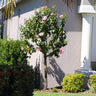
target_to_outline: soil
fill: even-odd
[[[49,90],[42,89],[44,90],[37,90],[40,92],[53,92],[52,90],[53,89],[47,89]],[[65,92],[61,89],[57,89],[57,91],[54,91],[55,92],[60,93],[64,92],[62,93],[68,93],[66,92]]]
[[[52,88],[45,90],[46,89],[40,90],[36,90],[39,92],[50,92],[63,93],[69,93],[71,92],[67,92],[63,91],[61,87],[60,88],[56,88],[55,92],[54,90],[53,92],[54,87],[52,90]],[[87,93],[95,93],[96,95],[96,91],[90,91],[92,92],[88,91]],[[81,94],[83,93],[86,93],[86,91],[82,91],[84,92],[77,92]]]

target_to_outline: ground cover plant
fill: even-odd
[[[66,37],[66,32],[64,31],[64,27],[66,19],[66,17],[65,13],[60,15],[59,17],[55,7],[54,5],[51,9],[49,8],[46,7],[48,6],[44,6],[40,8],[38,9],[40,10],[34,10],[34,16],[30,17],[27,21],[26,17],[24,20],[25,20],[24,25],[21,25],[20,28],[22,36],[22,37],[26,37],[23,39],[25,39],[27,44],[31,43],[29,41],[29,40],[33,42],[37,45],[34,49],[37,51],[39,51],[43,53],[44,57],[44,63],[45,79],[45,89],[47,89],[47,57],[55,56],[58,57],[60,56],[60,53],[63,53],[62,47],[63,47],[67,44]]]

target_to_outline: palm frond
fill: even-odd
[[[16,6],[15,0],[3,0],[2,5],[5,6],[4,9],[4,15],[6,19],[8,16],[8,19],[10,15],[11,17],[12,18],[14,10],[14,6],[15,8]]]
[[[94,5],[96,5],[96,0],[94,0]]]

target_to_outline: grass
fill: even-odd
[[[96,96],[96,94],[90,93],[61,93],[49,92],[41,92],[35,91],[34,94],[34,96]]]

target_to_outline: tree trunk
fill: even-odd
[[[47,57],[45,53],[44,55],[44,69],[45,79],[44,77],[45,81],[44,88],[46,91],[47,87]]]

